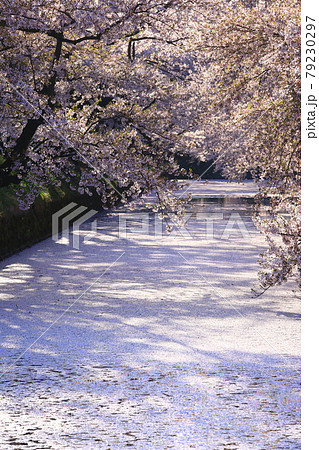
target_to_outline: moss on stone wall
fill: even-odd
[[[12,188],[0,188],[0,260],[5,258],[50,236],[52,231],[52,215],[60,209],[71,202],[75,202],[93,209],[101,209],[101,202],[97,196],[89,197],[69,190],[66,185],[61,188],[50,188],[47,192],[43,192],[36,200],[34,204],[28,211],[21,211]]]

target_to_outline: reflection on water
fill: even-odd
[[[257,204],[254,197],[250,196],[219,196],[221,197],[213,196],[212,197],[206,196],[201,197],[195,197],[188,201],[184,201],[184,206],[186,210],[200,211],[204,210],[213,210],[214,208],[234,209],[246,210],[250,212],[259,208],[270,205],[270,198],[263,199],[262,203]],[[152,212],[154,207],[158,205],[158,200],[153,198],[145,202],[138,202],[135,207],[130,210],[125,209],[125,207],[121,206],[113,209],[113,213],[120,212],[125,212],[129,213],[133,212]],[[101,215],[107,215],[107,212],[102,212]]]
[[[203,206],[207,204],[213,204],[222,207],[251,206],[256,204],[255,199],[252,197],[205,197],[201,198],[193,198],[191,201],[192,204],[197,205],[201,205]]]
[[[227,213],[236,212],[247,215],[252,216],[253,213],[256,212],[256,203],[253,197],[205,197],[203,198],[195,198],[185,205],[187,211],[195,213],[200,212],[218,212]]]
[[[238,197],[240,196],[206,196],[204,197],[196,197],[189,201],[184,203],[184,213],[179,222],[174,211],[169,213],[167,217],[163,218],[160,212],[155,212],[154,208],[157,204],[155,200],[146,204],[140,204],[131,210],[121,207],[113,210],[111,214],[108,212],[102,212],[97,217],[98,223],[103,227],[107,227],[114,230],[117,226],[120,238],[133,238],[144,233],[151,237],[159,238],[171,236],[168,230],[167,225],[171,226],[174,232],[183,232],[185,236],[199,239],[210,239],[241,238],[250,239],[250,232],[256,232],[256,228],[253,217],[255,213],[263,213],[263,207],[257,207],[253,196]]]

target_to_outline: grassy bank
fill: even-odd
[[[101,210],[101,203],[98,197],[92,197],[81,195],[68,189],[66,185],[61,188],[50,188],[47,192],[43,192],[36,200],[34,204],[29,210],[25,211],[20,210],[14,192],[11,188],[0,188],[0,260],[5,258],[50,236],[52,229],[52,215],[63,207],[67,205],[71,202],[75,202],[93,209]]]

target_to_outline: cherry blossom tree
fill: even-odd
[[[0,33],[0,80],[2,93],[1,106],[1,185],[15,184],[22,208],[28,208],[39,193],[49,185],[59,185],[62,180],[81,193],[91,194],[95,190],[106,205],[120,196],[125,199],[139,194],[142,190],[159,189],[164,192],[174,184],[167,177],[178,169],[172,154],[179,149],[202,153],[205,139],[199,129],[201,118],[200,109],[205,107],[193,79],[195,55],[185,45],[192,29],[187,24],[194,13],[188,1],[137,1],[131,0],[102,2],[76,1],[44,1],[10,0],[1,8]]]
[[[270,247],[262,258],[261,284],[264,289],[293,277],[300,281],[300,180],[301,176],[300,157],[301,134],[300,127],[300,8],[299,2],[274,0],[265,6],[265,2],[253,6],[238,2],[217,2],[213,12],[213,17],[201,45],[210,56],[211,89],[212,115],[208,118],[215,131],[214,150],[219,153],[217,161],[227,178],[241,180],[250,172],[261,188],[258,198],[260,206],[267,199],[271,204],[256,216],[256,223],[266,235]]]

